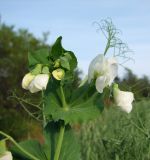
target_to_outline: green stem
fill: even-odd
[[[16,100],[20,101],[18,102],[23,102],[36,108],[40,110],[42,109],[39,107],[39,105],[34,104],[22,98],[20,98],[16,96],[10,96],[10,98],[16,98]]]
[[[20,98],[18,98],[18,100],[30,105],[40,110],[42,109],[39,107],[39,106],[25,100]]]
[[[43,120],[43,127],[45,127],[46,123],[46,118],[44,114],[44,106],[45,108],[44,101],[44,91],[42,89],[42,108]]]
[[[30,116],[38,121],[40,121],[40,119],[39,119],[35,116],[34,115],[34,114],[30,112],[22,102],[20,102],[20,104],[23,108]]]
[[[65,123],[61,124],[59,135],[57,144],[55,153],[54,158],[54,160],[59,160],[59,159],[61,148],[63,141],[65,129],[65,124],[63,124]],[[65,97],[62,86],[60,86],[61,97],[62,103],[62,107],[65,109],[67,109],[67,104],[65,98]]]
[[[1,131],[0,130],[0,134],[7,138],[9,140],[21,151],[26,155],[32,159],[35,160],[39,160],[39,159],[35,157],[35,156],[31,154],[19,145],[12,137]]]
[[[110,28],[108,32],[108,37],[106,47],[104,51],[104,56],[105,56],[110,47],[110,44],[113,38],[112,37],[112,33],[111,35]]]
[[[110,39],[108,39],[106,47],[104,52],[104,56],[105,56],[107,52],[110,47]]]
[[[67,108],[67,104],[65,98],[65,97],[62,86],[60,86],[61,97],[62,99],[61,98],[62,102],[62,106],[64,110],[65,108],[65,110],[69,108]]]
[[[60,127],[60,131],[58,141],[56,148],[54,159],[55,160],[59,160],[60,153],[63,140],[65,129],[65,125],[64,124]]]

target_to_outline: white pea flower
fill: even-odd
[[[29,87],[28,88],[31,93],[35,93],[42,90],[45,90],[47,86],[47,84],[49,80],[49,74],[39,74],[37,75],[36,75],[34,79],[33,79],[29,85]]]
[[[116,58],[114,57],[108,59],[102,54],[100,54],[96,56],[92,61],[89,66],[88,75],[88,82],[90,83],[91,81],[96,79],[96,83],[95,83],[97,91],[100,93],[102,93],[104,88],[107,86],[110,86],[117,75],[118,71],[118,66]]]
[[[58,80],[60,80],[64,77],[65,73],[65,71],[63,69],[59,68],[55,70],[52,72],[53,77]]]
[[[130,113],[132,109],[132,103],[134,99],[134,94],[132,92],[128,92],[122,91],[119,89],[117,84],[115,84],[113,88],[113,94],[116,105],[118,106],[124,111],[128,113]]]
[[[13,158],[11,152],[7,151],[3,154],[1,155],[0,156],[0,160],[13,160]]]
[[[28,89],[29,85],[31,82],[35,77],[36,76],[30,73],[27,73],[24,77],[22,81],[22,88],[26,89],[27,91],[29,88]]]

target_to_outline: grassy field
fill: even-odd
[[[135,103],[133,109],[130,114],[123,112],[117,107],[113,106],[105,109],[101,116],[97,119],[88,123],[84,123],[83,125],[77,125],[77,129],[79,134],[79,141],[81,145],[81,150],[82,160],[150,160],[150,100],[145,100]],[[5,131],[18,140],[25,139],[23,138],[31,139],[29,138],[39,139],[42,143],[41,128],[39,124],[34,121],[30,123],[25,123],[27,116],[22,119],[20,114],[13,111],[11,115],[14,117],[14,121],[8,121],[13,118],[10,116],[5,116],[6,120],[2,122],[0,119],[1,126],[5,126]],[[16,125],[8,130],[11,122]],[[1,110],[1,115],[6,115],[5,111]]]
[[[122,112],[119,108],[115,107],[106,108],[102,115],[99,119],[95,120],[83,125],[81,130],[80,137],[82,156],[82,160],[150,160],[150,101],[142,101],[135,104],[132,112],[129,114]]]

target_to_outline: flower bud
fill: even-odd
[[[0,160],[13,160],[13,158],[11,152],[7,151],[3,154],[1,155],[0,156]]]
[[[60,80],[64,77],[65,73],[64,70],[59,68],[59,69],[54,70],[52,73],[52,74],[55,79]]]
[[[56,68],[60,67],[60,59],[57,59],[54,63],[54,68]]]
[[[119,89],[117,84],[114,84],[113,89],[113,93],[115,102],[117,106],[118,106],[124,111],[128,113],[130,113],[132,109],[132,103],[134,99],[134,94],[132,92],[128,92],[122,91]]]
[[[26,89],[27,91],[29,86],[29,85],[31,82],[35,77],[36,76],[30,73],[27,73],[24,77],[22,81],[22,88]]]

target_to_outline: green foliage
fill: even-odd
[[[40,160],[48,160],[46,159],[53,160],[54,158],[54,154],[56,147],[59,134],[60,125],[61,124],[52,122],[48,124],[44,130],[45,143],[44,144],[40,144],[38,141],[34,140],[30,140],[19,143],[20,146],[22,147],[31,154],[33,155]],[[78,144],[73,132],[69,126],[66,126],[66,130],[63,141],[62,148],[60,155],[60,160],[80,160],[80,147]],[[14,158],[20,159],[23,160],[33,160],[18,149],[19,148],[14,147],[10,150],[12,150]]]
[[[18,144],[25,149],[27,151],[33,155],[40,160],[47,160],[47,159],[43,150],[42,151],[42,147],[38,141],[34,140],[27,140],[29,141],[24,141]],[[12,148],[12,151],[14,155],[13,156],[18,159],[18,158],[22,160],[32,160],[32,159],[23,153],[16,147]]]
[[[51,80],[45,94],[45,104],[44,113],[48,119],[56,121],[60,120],[60,119],[65,121],[65,123],[74,123],[81,122],[95,118],[100,114],[103,109],[101,94],[97,93],[95,93],[95,86],[94,88],[88,85],[87,83],[83,86],[78,88],[71,94],[66,93],[69,90],[66,90],[65,94],[68,100],[66,105],[66,109],[62,108],[61,95],[61,90],[58,83],[53,79],[54,80]]]
[[[62,37],[58,37],[58,38],[55,42],[51,48],[50,57],[54,58],[55,61],[56,59],[57,61],[58,57],[62,56],[64,48],[63,50],[61,43]]]
[[[70,67],[68,59],[65,57],[61,57],[60,59],[60,63],[62,67],[68,70],[70,70]]]
[[[60,68],[65,69],[66,72],[69,71],[69,74],[73,75],[74,71],[74,70],[77,66],[77,60],[73,52],[65,50],[62,46],[61,43],[62,37],[58,37],[58,38],[55,43],[51,46],[51,50],[50,51],[46,48],[45,48],[38,50],[30,52],[29,51],[28,58],[29,64],[29,68],[33,74],[37,74],[41,73],[41,70],[42,69],[42,74],[43,73],[49,73],[49,71],[51,72],[57,68]],[[45,69],[43,66],[47,67]],[[44,68],[43,69],[41,68],[42,66]],[[67,72],[66,76],[68,74]]]
[[[65,50],[62,46],[61,42],[62,38],[63,37],[58,37],[54,44],[52,45],[49,55],[51,60],[52,58],[53,62],[58,61],[56,60],[60,60],[60,63],[61,67],[65,68],[64,69],[73,71],[77,66],[77,61],[76,57],[73,52]]]
[[[71,129],[69,125],[68,124],[65,128],[65,132],[61,151],[59,160],[80,160],[80,147],[72,129]],[[45,137],[45,141],[47,145],[46,145],[45,149],[47,149],[47,155],[50,155],[46,157],[52,157],[49,159],[53,160],[54,158],[54,151],[56,150],[56,146],[58,139],[60,127],[60,125],[59,123],[55,123],[51,122],[52,123],[49,123],[45,129],[45,134],[44,132]],[[49,149],[50,147],[50,151]]]
[[[41,129],[39,123],[34,121],[31,117],[27,116],[27,115],[22,108],[21,104],[12,99],[8,99],[9,96],[12,95],[12,91],[16,91],[19,96],[25,99],[30,102],[38,104],[41,102],[41,94],[37,93],[36,96],[24,91],[21,87],[21,82],[24,75],[28,72],[27,62],[28,60],[27,58],[28,52],[31,57],[30,61],[32,72],[35,74],[42,73],[49,73],[49,67],[40,65],[36,65],[37,63],[44,62],[44,64],[47,64],[47,58],[50,52],[50,46],[46,45],[45,41],[39,40],[26,30],[22,29],[18,30],[14,30],[14,27],[3,24],[0,27],[0,92],[0,130],[2,130],[17,140],[24,139],[26,136],[27,138],[36,137],[41,140],[41,132],[40,134]],[[74,70],[74,77],[70,73],[72,80],[69,85],[70,91],[77,87],[80,81],[79,74],[82,73],[78,70]],[[72,52],[69,52],[70,56],[67,57],[72,57],[73,65],[72,69],[77,67],[77,61]],[[35,108],[34,110],[33,107],[26,105],[31,111],[35,112]],[[45,56],[40,58],[39,57],[39,49],[41,54]],[[68,55],[68,51],[64,51],[64,56]],[[34,60],[32,63],[32,58]],[[69,74],[67,72],[66,76]],[[50,58],[49,63],[50,65]]]
[[[46,136],[45,143],[42,147],[38,142],[32,141],[27,141],[19,144],[27,151],[22,151],[17,148],[12,149],[13,153],[25,159],[33,159],[32,155],[35,156],[34,160],[43,160],[47,159],[56,160],[80,160],[80,154],[79,149],[73,135],[71,128],[67,128],[67,125],[95,118],[100,114],[103,107],[102,102],[103,100],[102,95],[97,92],[94,84],[88,85],[90,84],[86,83],[82,86],[77,88],[72,92],[68,91],[68,88],[74,80],[74,74],[74,70],[77,65],[77,60],[73,52],[67,51],[62,47],[61,42],[61,38],[60,36],[52,46],[50,52],[46,50],[41,49],[35,52],[29,53],[28,59],[29,61],[29,67],[33,74],[38,74],[42,72],[48,72],[52,73],[57,67],[64,69],[65,75],[63,79],[59,81],[55,79],[52,75],[49,80],[48,85],[45,92],[43,97],[44,101],[42,108],[43,113],[42,116],[42,120],[44,128],[45,134]],[[61,122],[57,127],[57,123]],[[58,65],[60,61],[60,66]],[[46,67],[46,69],[43,68]],[[70,150],[67,149],[70,148]]]
[[[52,60],[56,60],[60,59],[60,63],[61,67],[63,67],[65,69],[73,71],[77,66],[77,61],[76,57],[73,52],[65,50],[62,46],[61,43],[62,37],[58,37],[58,38],[54,44],[52,46],[50,53],[50,58],[54,59]]]
[[[94,23],[97,27],[97,31],[101,31],[104,36],[106,39],[106,44],[104,52],[104,55],[108,54],[109,51],[113,52],[114,56],[118,56],[122,57],[126,60],[127,60],[130,58],[125,55],[130,52],[131,52],[131,51],[126,43],[123,42],[120,38],[121,31],[118,29],[116,27],[113,23],[111,19],[112,18],[106,18],[108,19],[103,19],[99,22],[94,22]]]
[[[132,111],[129,115],[114,107],[107,109],[103,112],[101,117],[98,119],[82,126],[80,137],[82,156],[82,160],[130,160],[134,159],[139,160],[150,160],[150,151],[149,153],[150,145],[150,108],[150,101],[143,101],[135,104]]]
[[[148,76],[144,76],[139,78],[138,76],[133,73],[130,69],[126,69],[126,73],[124,77],[122,78],[124,79],[116,79],[117,83],[119,83],[119,85],[120,89],[124,90],[128,90],[133,92],[135,97],[136,101],[139,101],[143,99],[149,99],[150,95],[150,81]]]
[[[29,68],[33,68],[34,66],[38,64],[49,65],[49,50],[46,48],[42,48],[42,49],[31,52],[29,52],[28,57],[29,64]]]
[[[56,120],[52,114],[49,114],[50,118],[45,120],[45,112],[42,116],[43,127],[44,126],[45,127],[45,121],[47,125],[45,129],[44,127],[45,134],[45,143],[42,145],[37,141],[30,140],[22,142],[19,145],[24,149],[20,150],[17,146],[12,148],[12,152],[13,152],[15,158],[24,159],[44,160],[49,159],[54,160],[52,159],[70,160],[75,159],[73,160],[78,160],[80,159],[80,155],[79,148],[73,135],[72,131],[70,127],[68,129],[66,125],[64,125],[65,134],[61,129],[62,125],[54,125],[53,119],[55,122]],[[58,67],[59,68],[65,69],[66,74],[64,75],[74,75],[74,69],[75,69],[77,65],[77,61],[75,56],[72,52],[64,50],[61,45],[61,38],[60,36],[52,46],[50,52],[46,49],[40,49],[36,51],[33,51],[28,54],[29,68],[32,74],[49,73],[51,74],[53,70],[54,70]],[[58,89],[54,86],[61,86],[66,78],[66,76],[62,81],[58,81],[51,76],[49,82],[48,86],[53,87],[53,91],[51,88],[47,87],[47,92],[54,95],[51,100],[52,100],[52,106],[50,105],[51,108],[55,108],[55,103],[60,103],[60,108],[64,107],[64,105],[65,97],[62,96],[62,91],[59,90],[58,94],[60,94],[59,99],[61,96],[60,102],[54,101],[53,102],[53,98],[57,99],[57,95],[55,95],[56,90]],[[56,114],[58,114],[57,119],[57,121],[63,120],[62,123],[67,122],[65,118],[61,118],[57,110]],[[25,107],[24,108],[32,117],[36,117]],[[60,59],[60,67],[59,64],[56,68],[55,62]],[[63,63],[62,63],[61,59],[65,58],[63,59],[67,60]],[[45,109],[45,105],[43,103],[42,108],[43,106],[42,111]],[[71,81],[72,83],[74,80],[74,76],[72,76]],[[73,150],[70,146],[74,143],[73,148]],[[47,102],[50,100],[45,98],[45,101]],[[62,135],[62,139],[59,139],[60,135]],[[30,104],[29,100],[26,104]],[[67,69],[66,64],[68,64],[68,68]],[[59,153],[59,147],[60,149],[60,156]],[[51,124],[49,124],[49,121],[51,121]],[[25,100],[22,102],[26,102]],[[41,111],[41,108],[37,108],[40,109]],[[41,117],[40,113],[39,116]],[[70,148],[70,150],[67,149]],[[60,145],[59,143],[60,140]]]
[[[77,67],[77,60],[73,52],[69,51],[66,51],[66,52],[63,57],[60,58],[61,62],[61,66],[69,70],[72,70]],[[66,65],[67,63],[67,67]]]
[[[68,123],[79,122],[84,120],[88,120],[99,115],[100,114],[103,107],[101,103],[102,99],[101,94],[95,93],[96,91],[95,87],[91,87],[90,85],[86,83],[85,86],[80,87],[74,90],[74,93],[69,91],[65,89],[65,93],[62,93],[63,91],[60,89],[62,85],[63,87],[64,88],[68,88],[68,82],[66,82],[66,80],[70,81],[69,83],[73,81],[74,77],[70,75],[74,75],[74,69],[76,68],[77,64],[77,60],[73,52],[65,50],[62,46],[61,43],[62,37],[59,37],[56,41],[52,46],[50,52],[44,50],[40,50],[32,53],[33,54],[29,54],[29,67],[31,66],[35,66],[35,68],[31,71],[37,72],[36,73],[42,69],[39,67],[39,63],[41,65],[47,65],[47,68],[48,66],[51,73],[56,68],[56,64],[54,63],[59,63],[60,61],[60,66],[58,65],[59,68],[65,69],[65,77],[59,82],[52,77],[50,77],[50,78],[47,89],[46,88],[45,99],[44,115],[46,115],[47,121],[48,122],[53,120],[55,121],[64,120],[66,124]],[[66,101],[65,107],[63,104],[62,95],[65,97]],[[49,63],[49,60],[52,61],[52,63]],[[81,92],[83,92],[84,93],[80,96]]]
[[[13,109],[1,108],[0,111],[0,130],[2,130],[8,134],[9,134],[15,138],[16,139],[20,139],[22,137],[22,138],[25,137],[26,133],[30,131],[29,124],[28,125],[30,118],[24,114],[20,111],[17,112]],[[28,124],[27,122],[28,120]],[[20,127],[21,126],[23,127]],[[20,136],[21,134],[21,137]]]
[[[25,29],[21,29],[17,30],[14,26],[9,26],[4,24],[0,24],[0,130],[2,130],[11,135],[16,139],[21,139],[30,135],[31,131],[31,128],[29,127],[33,121],[24,113],[22,108],[20,104],[16,103],[16,101],[7,98],[11,95],[12,95],[12,91],[16,90],[18,95],[21,96],[25,95],[33,99],[34,97],[35,102],[39,102],[39,94],[36,95],[36,97],[24,91],[21,87],[21,82],[23,77],[28,71],[27,62],[28,52],[42,48],[48,48],[48,47],[45,42],[45,41],[38,39],[26,30]],[[34,124],[35,126],[35,121]]]
[[[29,71],[36,75],[42,73],[51,74],[48,85],[44,95],[42,91],[42,100],[36,94],[35,100],[41,103],[37,105],[31,104],[30,101],[27,101],[29,105],[33,106],[36,108],[33,114],[24,107],[27,112],[33,117],[43,123],[43,126],[45,142],[43,143],[33,140],[23,141],[19,145],[31,154],[26,153],[15,147],[11,148],[15,158],[28,160],[32,160],[30,154],[36,157],[34,160],[38,159],[41,160],[80,160],[80,149],[74,135],[70,125],[93,119],[100,115],[104,105],[103,104],[104,98],[107,98],[109,90],[104,90],[105,93],[101,94],[96,91],[95,84],[91,84],[85,83],[79,87],[78,82],[78,74],[75,70],[77,66],[77,59],[73,52],[64,49],[61,43],[62,37],[59,37],[51,47],[42,43],[42,42],[36,39],[24,31],[18,36],[17,32],[14,32],[13,29],[3,25],[0,31],[3,38],[7,37],[9,31],[11,39],[5,47],[5,42],[0,37],[0,43],[2,47],[0,50],[2,52],[0,64],[2,64],[2,70],[0,70],[0,82],[9,79],[8,83],[10,83],[9,87],[13,84],[17,86],[19,81],[21,84],[21,79],[13,79],[13,83],[9,80],[17,73],[18,76],[18,65],[16,68],[15,63],[19,63],[23,69],[28,59],[23,59],[24,55],[19,53],[21,52],[25,54],[30,50],[32,51],[28,53]],[[81,134],[82,153],[83,159],[89,160],[112,159],[117,160],[122,159],[138,159],[138,157],[143,158],[139,153],[144,153],[144,159],[149,159],[150,155],[147,149],[143,144],[136,143],[135,146],[138,148],[132,150],[131,147],[138,139],[140,136],[150,150],[149,141],[149,131],[146,127],[146,121],[142,122],[142,120],[136,120],[134,111],[131,116],[128,116],[124,113],[105,110],[101,119],[90,123],[88,125],[84,125]],[[104,54],[105,54],[111,46],[115,47],[120,44],[120,40],[115,38],[115,34],[117,34],[117,30],[114,28],[106,28],[114,25],[105,21],[106,25],[103,29],[107,31],[109,35],[114,35],[114,37],[107,38],[108,42]],[[54,78],[52,72],[56,69],[62,69],[65,73],[65,77],[59,81]],[[0,86],[7,95],[5,86],[6,82]],[[27,72],[27,68],[24,70],[19,70],[21,75]],[[19,44],[26,47],[22,49],[18,47],[18,42]],[[0,99],[3,99],[3,95],[0,93]],[[145,116],[141,109],[141,116]],[[2,124],[6,118],[2,117]],[[22,90],[17,88],[22,95]],[[20,123],[21,128],[26,128]],[[31,41],[35,41],[33,47]],[[7,69],[8,65],[14,69],[9,68]],[[7,106],[4,102],[1,105]],[[104,116],[107,111],[108,116]],[[34,96],[29,95],[30,99]],[[20,112],[18,116],[22,116]],[[34,115],[38,114],[38,118]],[[5,122],[9,122],[7,118]],[[126,133],[126,131],[130,131],[130,133]],[[10,73],[15,70],[15,73]],[[19,120],[14,118],[14,113],[13,118],[18,121]],[[109,132],[110,127],[112,130]],[[15,121],[15,127],[17,126]],[[26,42],[27,45],[23,44]],[[4,130],[3,125],[2,128]]]

